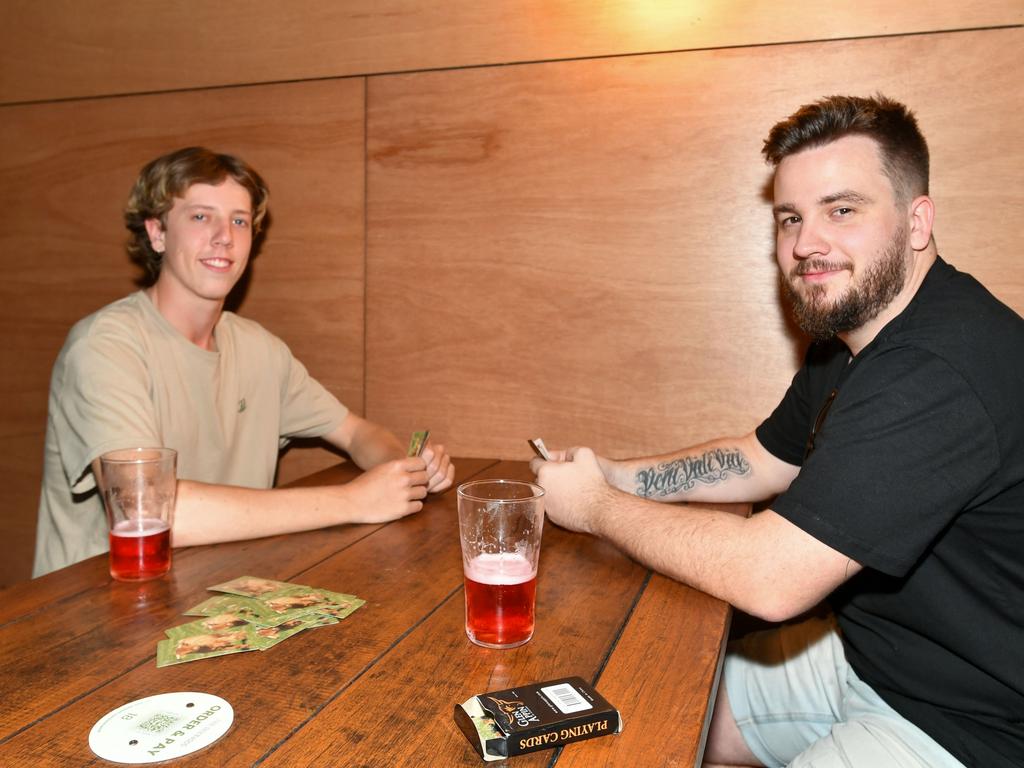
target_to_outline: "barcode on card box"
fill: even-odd
[[[569,684],[558,685],[541,688],[541,690],[564,715],[591,709],[592,705],[587,701]]]

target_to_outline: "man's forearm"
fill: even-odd
[[[406,448],[393,433],[379,425],[350,414],[338,429],[323,438],[329,442],[347,452],[356,465],[365,470],[379,465],[385,462],[403,458],[406,454]]]
[[[374,523],[391,521],[419,511],[427,494],[427,473],[420,458],[406,458],[379,464],[346,484],[263,490],[179,480],[173,533],[175,546],[202,544],[267,536],[321,528],[346,523]]]
[[[788,485],[796,471],[769,457],[754,436],[717,440],[669,454],[611,462],[612,468],[605,473],[610,483],[620,490],[633,495],[658,501],[691,501],[716,502],[757,501],[779,492]]]
[[[658,571],[719,598],[755,616],[772,621],[785,620],[813,606],[860,567],[847,558],[819,542],[769,510],[749,518],[699,507],[659,504],[610,490],[599,506],[601,511],[593,517],[594,533],[610,541],[633,558]]]
[[[662,500],[672,500],[683,497],[697,490],[710,489],[729,480],[730,476],[739,477],[749,476],[753,470],[750,463],[739,447],[717,447],[704,450],[697,450],[686,455],[645,463],[640,463],[634,468],[632,493],[641,497]]]
[[[254,489],[181,480],[178,485],[173,532],[173,546],[187,546],[255,538],[320,528],[355,521],[355,510],[343,487],[333,486],[275,489]]]

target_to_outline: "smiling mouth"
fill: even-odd
[[[815,261],[799,263],[791,272],[791,276],[795,278],[799,277],[811,281],[824,278],[836,273],[848,270],[852,272],[852,266],[846,263]]]
[[[201,259],[200,262],[205,266],[219,270],[224,270],[229,268],[233,263],[231,260],[223,258],[211,258],[207,259]]]

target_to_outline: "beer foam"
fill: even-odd
[[[516,553],[485,553],[474,558],[465,569],[465,575],[470,579],[478,583],[493,585],[511,585],[520,584],[530,580],[536,576],[536,570],[522,554]]]
[[[118,522],[114,527],[110,534],[119,537],[141,537],[148,536],[160,533],[169,529],[169,525],[163,520],[151,518],[144,518],[136,520],[123,520]]]

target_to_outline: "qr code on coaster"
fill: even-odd
[[[138,728],[155,733],[161,732],[173,726],[178,722],[179,718],[173,715],[165,713],[156,713],[148,719],[137,724]]]

